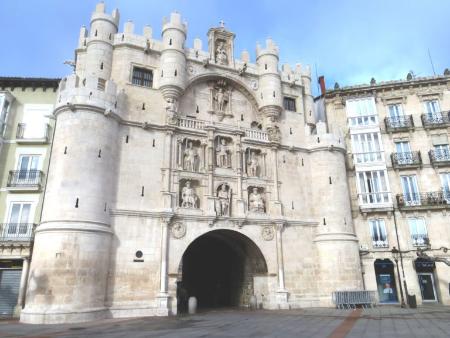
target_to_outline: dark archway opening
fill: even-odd
[[[178,287],[180,313],[185,312],[187,308],[187,298],[194,295],[197,299],[199,309],[203,309],[223,307],[235,307],[247,305],[253,293],[253,277],[257,274],[267,274],[267,265],[261,252],[254,242],[247,237],[237,232],[229,230],[214,230],[200,237],[190,244],[183,255],[181,269],[182,275]]]
[[[377,259],[374,263],[377,285],[377,289],[380,303],[397,303],[398,301],[397,295],[396,280],[394,272],[394,265],[392,261],[388,259]]]

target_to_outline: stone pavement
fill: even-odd
[[[164,318],[111,319],[96,322],[65,325],[33,325],[21,324],[16,321],[0,321],[0,338],[7,337],[31,337],[36,338],[59,337],[87,337],[91,338],[102,337],[108,338],[121,337],[133,338],[146,337],[172,337],[176,338],[199,337],[290,337],[327,337],[331,338],[348,337],[362,337],[366,338],[377,337],[383,338],[394,337],[450,337],[450,307],[428,306],[416,310],[393,307],[379,307],[372,309],[345,310],[325,309],[303,309],[287,311],[258,311],[254,312],[241,310],[219,310],[202,313],[192,316],[188,316]]]

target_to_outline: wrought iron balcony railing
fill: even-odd
[[[411,237],[412,242],[413,246],[425,246],[429,243],[429,239],[427,234],[412,234]]]
[[[390,117],[386,117],[385,119],[385,123],[386,131],[389,132],[393,132],[406,131],[414,129],[414,124],[413,120],[412,115],[404,115],[406,116]]]
[[[385,248],[389,247],[387,239],[386,238],[384,239],[372,239],[372,244],[373,248]]]
[[[7,183],[7,187],[40,187],[42,184],[43,176],[43,172],[39,170],[13,170],[9,172],[9,174]]]
[[[34,234],[34,230],[36,225],[32,223],[0,223],[0,242],[11,242],[9,241],[18,242],[29,242],[33,240]]]
[[[396,196],[397,202],[399,209],[412,209],[416,208],[421,209],[434,209],[443,209],[450,208],[450,191],[438,191],[436,192],[415,193],[399,194]]]
[[[16,138],[17,140],[22,141],[39,140],[44,142],[48,142],[49,136],[50,127],[49,124],[45,124],[43,129],[42,132],[33,132],[28,133],[26,132],[27,126],[25,123],[19,123],[17,127]]]
[[[398,169],[409,168],[420,167],[422,164],[421,154],[420,151],[414,151],[412,152],[403,152],[393,153],[391,154],[391,158],[392,164],[394,169]]]
[[[440,149],[438,150],[430,150],[429,153],[430,161],[433,166],[441,166],[450,165],[450,150],[448,149]]]
[[[422,114],[421,117],[424,128],[429,129],[446,127],[450,126],[450,111],[442,111],[442,112],[431,114]]]

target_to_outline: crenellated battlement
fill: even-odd
[[[55,107],[55,111],[58,111],[62,107],[67,106],[72,110],[75,105],[87,105],[95,107],[98,109],[104,110],[105,114],[113,113],[121,117],[124,110],[125,94],[122,90],[118,90],[116,83],[112,80],[110,80],[103,82],[94,77],[87,77],[84,79],[80,79],[76,74],[72,74],[61,80],[57,100]]]
[[[106,10],[105,3],[101,2],[96,5],[95,11],[92,13],[91,20],[91,24],[96,21],[99,20],[108,21],[112,23],[116,26],[116,30],[117,29],[119,24],[120,18],[120,14],[118,10],[119,9],[114,9],[111,14],[108,14],[104,11]]]

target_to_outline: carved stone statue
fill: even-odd
[[[230,214],[231,191],[231,189],[227,190],[227,186],[226,184],[222,184],[220,189],[217,193],[218,200],[216,206],[217,215],[220,216],[229,216]]]
[[[217,113],[223,113],[224,111],[225,105],[227,101],[227,98],[223,88],[221,87],[220,86],[217,90],[214,98],[216,102],[216,107]]]
[[[225,139],[221,138],[223,139],[220,139],[220,142],[216,149],[216,160],[217,166],[222,168],[226,168],[230,166],[230,150]]]
[[[185,170],[192,171],[196,171],[196,166],[198,158],[198,156],[197,149],[192,145],[194,144],[190,141],[189,141],[185,150],[184,151],[184,160],[183,162],[184,166],[183,166]]]
[[[258,188],[254,187],[253,187],[252,191],[249,196],[249,210],[253,212],[258,212],[263,213],[265,208],[264,207],[265,203],[263,198],[261,194],[258,192]]]
[[[219,41],[216,50],[216,55],[215,57],[216,63],[223,65],[229,64],[228,63],[228,58],[225,47],[225,43],[223,41]]]
[[[182,204],[181,206],[185,208],[197,208],[197,203],[198,197],[195,192],[194,188],[191,187],[191,183],[190,181],[186,181],[185,186],[182,190]]]
[[[253,176],[254,177],[258,176],[259,164],[259,162],[257,154],[255,152],[251,152],[250,155],[250,157],[247,163],[247,172],[249,176]]]

